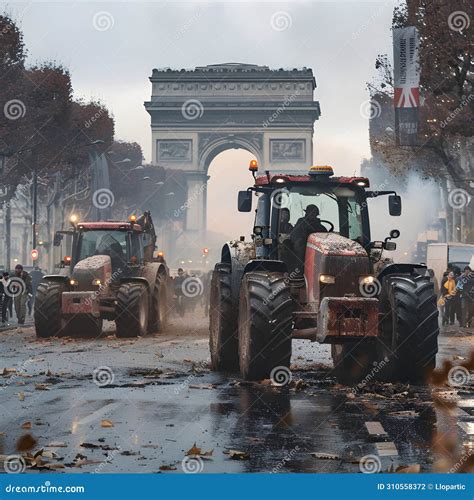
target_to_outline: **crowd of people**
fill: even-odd
[[[1,321],[2,326],[9,326],[13,319],[13,309],[15,313],[18,325],[24,325],[26,320],[27,315],[31,315],[33,311],[35,293],[37,287],[43,276],[42,271],[36,266],[29,274],[20,263],[15,266],[12,277],[9,272],[4,271],[0,280],[0,299]]]
[[[207,316],[209,309],[210,285],[212,272],[202,273],[191,272],[190,274],[179,268],[176,276],[172,277],[174,297],[174,309],[176,314],[182,317],[188,312],[193,313],[198,308],[202,308]]]
[[[443,275],[438,294],[438,304],[441,310],[442,322],[443,325],[454,325],[457,319],[460,327],[470,327],[474,313],[474,273],[470,267],[466,266],[462,271],[458,268],[449,268]]]

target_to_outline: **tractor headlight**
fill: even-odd
[[[78,285],[78,281],[74,279],[70,279],[69,282],[70,285],[72,286],[76,286]]]
[[[100,286],[101,284],[101,280],[99,279],[94,279],[92,282],[92,284],[96,286]]]
[[[374,276],[370,275],[366,275],[368,276],[361,276],[359,279],[359,284],[362,285],[369,285],[373,283],[374,283],[375,279]]]
[[[335,276],[325,274],[321,274],[319,278],[320,283],[325,284],[334,284],[335,282]]]

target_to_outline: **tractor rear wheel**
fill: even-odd
[[[352,385],[359,382],[367,377],[374,365],[375,357],[375,340],[360,340],[356,342],[351,342],[343,344],[331,344],[331,351],[334,367],[334,371],[337,381],[346,385]]]
[[[287,372],[289,381],[289,369],[292,349],[291,342],[293,315],[293,302],[284,274],[276,272],[249,272],[242,278],[239,306],[239,317],[238,321],[240,369],[242,377],[246,380],[259,380],[271,377],[273,369],[279,368],[285,378],[284,372]]]
[[[65,285],[60,282],[47,281],[39,283],[36,293],[34,311],[34,317],[36,333],[37,337],[42,338],[57,336],[61,333],[65,325],[61,313],[61,302],[62,292],[65,291]]]
[[[214,371],[237,371],[239,367],[238,345],[237,322],[237,315],[233,308],[232,301],[231,278],[231,267],[227,264],[217,264],[213,272],[211,284],[209,313],[210,319],[210,342],[211,366]]]
[[[149,296],[147,286],[140,283],[130,282],[121,285],[117,293],[117,316],[115,320],[116,324],[116,335],[121,338],[142,336],[146,335],[148,326],[149,316]]]
[[[377,352],[379,363],[383,360],[385,364],[381,373],[384,380],[418,383],[425,383],[429,378],[436,364],[439,331],[437,302],[433,284],[427,276],[405,275],[387,276],[384,281],[380,298],[382,309],[382,316],[380,332],[380,337],[377,343]]]
[[[166,326],[168,309],[167,304],[167,298],[165,281],[165,277],[160,277],[156,280],[151,300],[152,304],[151,315],[149,322],[148,333],[163,332]]]

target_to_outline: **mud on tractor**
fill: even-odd
[[[167,287],[170,273],[162,257],[154,259],[156,236],[150,213],[146,211],[141,217],[131,216],[129,221],[87,222],[78,222],[71,220],[72,230],[56,232],[54,245],[59,245],[65,234],[73,239],[71,256],[63,258],[64,272],[56,275],[46,275],[37,288],[34,317],[37,337],[78,334],[96,336],[101,333],[103,319],[115,321],[117,337],[135,337],[162,330],[166,322],[167,310]]]
[[[391,240],[400,236],[399,230],[392,230],[384,241],[371,241],[367,199],[388,194],[389,215],[401,216],[401,198],[393,191],[369,191],[369,179],[358,177],[334,177],[332,167],[311,167],[307,173],[258,173],[254,160],[250,166],[256,183],[247,190],[239,192],[238,211],[251,212],[253,198],[258,197],[254,228],[251,241],[240,240],[228,242],[223,246],[221,260],[214,268],[211,289],[210,330],[211,363],[214,370],[229,371],[240,370],[244,379],[257,380],[272,377],[278,368],[289,370],[293,337],[330,344],[335,374],[340,381],[347,384],[356,383],[368,376],[387,381],[425,382],[435,366],[439,331],[437,303],[433,285],[425,275],[426,267],[422,265],[393,263],[382,266],[382,252],[396,250],[396,243]]]

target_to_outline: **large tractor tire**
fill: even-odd
[[[417,383],[424,383],[429,379],[436,364],[436,356],[438,349],[438,339],[439,331],[437,302],[433,284],[428,277],[407,274],[390,276],[385,278],[380,296],[382,317],[381,321],[379,339],[377,343],[377,355],[379,364],[383,364],[381,375],[383,380]]]
[[[239,358],[241,375],[246,380],[259,380],[269,378],[273,370],[278,367],[281,372],[289,372],[292,346],[291,339],[293,316],[293,303],[289,288],[282,273],[274,272],[248,272],[242,279],[240,295],[238,327],[239,339]]]
[[[34,311],[34,317],[36,333],[37,337],[42,338],[57,336],[62,333],[65,326],[61,313],[61,302],[62,292],[65,291],[65,285],[60,282],[46,282],[39,283],[36,293]]]
[[[331,344],[331,351],[334,367],[334,373],[338,382],[347,385],[353,385],[368,377],[374,367],[374,363],[376,359],[375,350],[375,340],[362,340],[341,344]]]
[[[232,302],[231,277],[231,267],[227,264],[217,264],[213,272],[211,284],[210,299],[210,308],[209,312],[210,320],[210,342],[211,366],[214,371],[238,371],[239,367],[237,320],[237,311],[234,310]]]
[[[160,333],[164,331],[166,327],[168,311],[167,296],[165,277],[161,277],[156,280],[153,292],[153,296],[151,298],[151,315],[148,328],[148,333],[153,333],[157,332]]]
[[[117,292],[117,316],[115,320],[116,324],[116,333],[117,337],[124,338],[142,336],[146,335],[148,329],[149,315],[149,296],[146,284],[132,282],[122,284]]]

